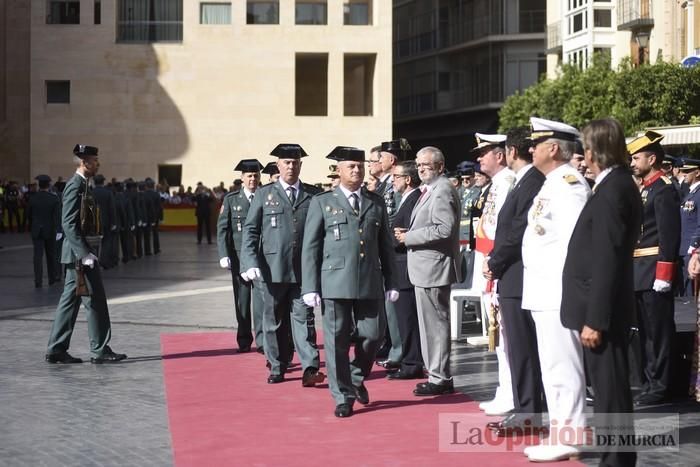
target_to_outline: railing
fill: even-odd
[[[632,29],[638,26],[649,25],[653,25],[653,20],[651,6],[651,0],[618,0],[617,11],[618,29],[626,30],[627,29]]]
[[[547,50],[554,50],[562,47],[561,21],[557,21],[557,22],[547,25],[547,41],[546,46]]]
[[[124,43],[139,43],[162,42],[182,42],[183,36],[183,21],[122,21],[117,23],[117,42]]]

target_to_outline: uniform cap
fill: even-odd
[[[574,142],[581,137],[580,132],[574,127],[564,123],[535,117],[530,118],[532,132],[530,138],[534,144],[544,141],[551,138],[559,139]]]
[[[258,172],[263,169],[263,165],[256,159],[243,159],[238,163],[234,169],[235,171],[248,172]]]
[[[81,144],[77,144],[74,148],[73,153],[76,157],[83,158],[89,156],[98,156],[98,148],[96,147]]]
[[[298,159],[309,156],[300,145],[296,144],[289,144],[285,143],[283,144],[279,144],[271,151],[270,155],[275,156],[282,159]]]
[[[662,134],[649,130],[641,136],[633,140],[627,145],[627,149],[630,155],[633,155],[644,150],[650,150],[654,152],[663,152],[660,147],[660,142],[664,137]]]
[[[699,169],[700,167],[700,160],[696,160],[687,158],[681,158],[682,166],[680,166],[680,170],[686,170],[690,171]]]
[[[505,143],[507,136],[500,134],[491,134],[475,133],[475,137],[477,144],[472,150],[472,152],[478,152],[485,148],[488,148],[494,146],[498,146],[505,147]]]
[[[451,178],[460,179],[461,177],[461,173],[458,171],[451,171],[446,174],[447,178],[453,179]]]
[[[262,173],[264,173],[268,175],[274,175],[279,173],[279,170],[277,166],[277,163],[273,161],[274,162],[270,162],[262,169]]]
[[[348,161],[365,162],[365,154],[364,150],[358,148],[352,147],[342,146],[338,146],[332,150],[331,153],[326,156],[326,158],[338,161]]]
[[[380,150],[382,152],[387,152],[392,154],[398,158],[401,161],[405,160],[409,152],[412,148],[408,142],[405,138],[398,138],[400,139],[384,142],[381,143]]]
[[[35,179],[39,184],[45,183],[47,184],[51,182],[51,177],[47,175],[42,174],[35,177]]]

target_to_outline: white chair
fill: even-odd
[[[483,315],[483,311],[481,305],[481,292],[471,289],[452,289],[450,295],[451,340],[458,340],[462,338],[462,333],[464,302],[473,302],[475,311],[473,321],[477,322],[481,321],[482,325],[482,332],[485,337],[487,334],[487,318]]]

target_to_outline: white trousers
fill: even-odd
[[[495,349],[498,363],[498,386],[494,398],[497,405],[505,410],[511,410],[514,406],[514,400],[510,367],[506,351],[507,341],[507,329],[501,324],[499,328],[498,344]],[[482,293],[481,300],[482,310],[487,310],[486,314],[488,317],[488,310],[490,310],[492,299],[491,293]],[[497,322],[501,323],[500,314]]]
[[[583,354],[579,333],[566,328],[561,324],[559,309],[556,310],[532,311],[532,315],[536,329],[539,358],[541,369],[543,386],[546,398],[550,422],[550,431],[552,435],[563,427],[570,427],[580,434],[585,426],[585,379],[583,363]]]

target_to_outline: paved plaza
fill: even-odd
[[[197,245],[193,233],[164,233],[161,237],[163,253],[103,271],[112,321],[112,349],[129,354],[129,359],[117,365],[50,365],[44,362],[44,354],[55,307],[62,289],[60,284],[35,290],[32,271],[32,250],[28,234],[0,234],[0,337],[0,466],[66,466],[91,465],[166,466],[173,463],[161,359],[160,334],[165,333],[231,331],[235,326],[229,273],[220,269],[215,245]],[[485,400],[493,394],[497,376],[495,356],[482,349],[460,344],[453,347],[453,368],[457,388],[477,400]],[[700,465],[700,418],[697,404],[688,401],[647,409],[651,412],[679,412],[681,416],[681,453],[663,456],[647,454],[640,457],[639,465]],[[81,310],[71,344],[71,354],[89,361],[88,340],[84,315]],[[596,459],[582,459],[586,464],[595,465]]]

